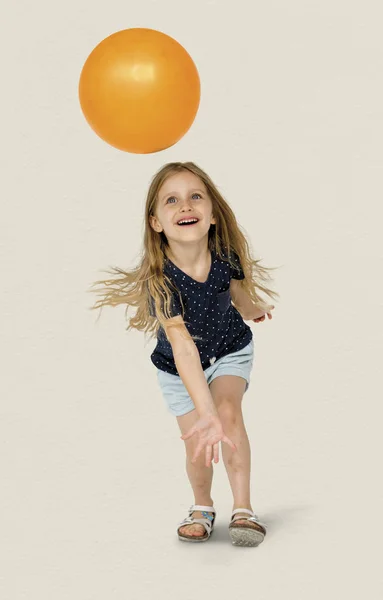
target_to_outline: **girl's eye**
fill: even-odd
[[[192,197],[197,196],[201,197],[199,198],[203,197],[198,193],[196,193],[192,195]],[[174,197],[169,197],[167,200],[168,203],[171,199],[174,199]]]

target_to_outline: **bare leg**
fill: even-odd
[[[186,452],[186,469],[189,480],[193,490],[194,498],[194,504],[199,504],[209,506],[213,506],[213,501],[211,497],[211,493],[213,474],[213,466],[206,467],[205,462],[205,452],[200,453],[195,463],[191,462],[196,446],[196,442],[193,437],[184,441]],[[180,417],[176,417],[182,434],[186,433],[192,426],[199,417],[197,411],[194,410]],[[201,536],[205,535],[205,529],[202,525],[198,524],[185,525],[179,530],[181,534]],[[203,518],[201,511],[194,511],[191,517],[198,518]]]
[[[223,461],[225,465],[233,495],[233,510],[240,507],[252,510],[250,498],[251,451],[249,441],[241,413],[237,415],[233,423],[227,423],[223,425],[225,431],[229,438],[233,441],[237,448],[236,452],[232,450],[228,444],[221,444]]]
[[[231,375],[223,375],[214,379],[210,385],[210,389],[226,435],[234,442],[238,451],[233,451],[227,443],[221,443],[221,452],[233,495],[233,511],[237,508],[246,508],[253,511],[250,499],[251,449],[242,414],[242,400],[246,383],[244,378]],[[244,524],[259,529],[256,524],[239,518],[235,523]],[[248,517],[247,513],[237,513],[236,517],[242,515]]]

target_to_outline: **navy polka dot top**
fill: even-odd
[[[166,257],[164,265],[164,272],[181,293],[185,311],[184,320],[190,322],[184,324],[192,336],[196,335],[203,339],[194,340],[199,352],[203,370],[207,369],[217,360],[226,355],[240,350],[250,343],[253,337],[252,330],[244,321],[237,309],[232,305],[229,286],[231,278],[238,279],[244,279],[244,274],[237,255],[232,250],[231,257],[237,266],[235,270],[229,263],[221,260],[212,249],[212,260],[209,274],[206,282],[198,282],[182,271]],[[168,373],[179,376],[173,357],[172,348],[162,327],[160,327],[157,336],[157,344],[150,358],[154,365],[159,369]],[[172,292],[171,312],[173,316],[182,315],[182,308],[177,293]],[[150,297],[150,315],[155,316],[154,300]]]

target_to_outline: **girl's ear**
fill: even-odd
[[[155,216],[150,215],[149,219],[151,227],[158,233],[162,231],[163,229],[161,225]]]

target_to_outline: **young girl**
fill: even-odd
[[[212,454],[216,464],[219,460],[219,441],[234,500],[229,530],[233,544],[257,546],[264,539],[266,527],[252,510],[250,499],[250,448],[241,410],[242,399],[249,386],[253,362],[254,344],[252,330],[244,321],[261,322],[266,314],[270,320],[273,306],[264,302],[257,293],[256,288],[274,298],[280,295],[262,285],[268,270],[250,257],[248,242],[241,230],[231,209],[207,174],[193,162],[176,162],[167,164],[157,172],[151,183],[146,200],[143,256],[139,266],[130,272],[115,267],[112,271],[123,275],[119,279],[98,281],[94,284],[105,284],[104,299],[96,302],[92,309],[108,305],[126,304],[138,308],[128,327],[152,333],[158,340],[150,359],[156,368],[159,385],[170,413],[176,417],[185,444],[187,474],[193,490],[195,504],[190,507],[188,517],[178,524],[177,532],[179,540],[197,542],[208,540],[214,528],[216,512],[211,496],[212,476]]]

